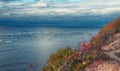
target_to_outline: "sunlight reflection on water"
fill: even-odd
[[[89,34],[95,35],[101,29],[64,29],[46,28],[10,28],[6,29],[5,29],[1,32],[0,33],[0,71],[24,71],[24,69],[28,68],[28,65],[32,63],[37,63],[39,66],[39,70],[41,70],[43,65],[45,65],[48,57],[49,57],[50,54],[55,53],[58,49],[68,47],[66,46],[70,46],[72,49],[76,49],[79,43],[84,40],[88,40],[90,39]]]

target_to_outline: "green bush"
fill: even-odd
[[[48,58],[47,65],[45,66],[43,66],[43,71],[57,71],[61,65],[63,65],[66,58],[67,57],[72,53],[72,49],[68,47],[64,49],[59,49],[57,52],[57,53],[50,55],[49,60]]]

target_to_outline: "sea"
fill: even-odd
[[[96,35],[101,28],[54,28],[36,27],[24,27],[20,28],[16,27],[0,27],[0,71],[33,71],[30,67],[31,64],[35,65],[36,71],[42,71],[42,67],[47,64],[47,61],[50,55],[57,52],[58,49],[62,49],[68,47],[69,47],[74,50],[79,48],[79,45],[84,41],[89,41],[91,38],[92,37]]]

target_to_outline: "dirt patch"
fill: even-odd
[[[85,71],[120,71],[120,66],[119,68],[120,64],[118,62],[114,61],[106,61],[100,64],[97,63],[99,62],[96,62],[92,64],[88,67],[87,67]]]
[[[120,58],[120,52],[114,54],[116,55],[116,56]]]

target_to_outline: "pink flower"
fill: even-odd
[[[91,45],[85,41],[83,42],[82,43],[81,52],[84,53],[89,49]]]

